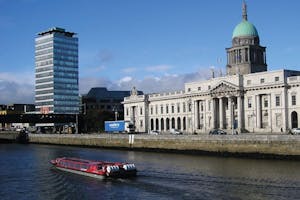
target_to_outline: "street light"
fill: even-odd
[[[118,119],[118,110],[116,106],[114,106],[112,111],[114,111],[115,117],[115,121],[119,120]]]
[[[233,100],[231,104],[232,107],[232,111],[231,116],[232,120],[231,121],[232,135],[234,134],[234,104]]]
[[[78,134],[78,125],[79,127],[78,115],[79,113],[76,113],[76,132],[74,133]],[[80,104],[80,107],[84,106],[83,109],[84,107],[84,112],[83,113],[85,116],[86,112],[86,103],[82,103],[84,104]],[[80,112],[81,108],[79,111]]]

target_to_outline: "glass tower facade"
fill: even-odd
[[[75,35],[75,33],[65,31],[65,29],[55,27],[44,32],[39,33],[35,40],[35,101],[36,111],[42,113],[69,114],[74,114],[79,113],[79,97],[78,74],[78,39]]]

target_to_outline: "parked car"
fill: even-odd
[[[293,136],[294,135],[300,134],[300,128],[293,128],[291,132],[292,132]]]
[[[218,129],[214,129],[210,131],[209,134],[212,135],[226,135],[227,133],[223,130]]]
[[[153,130],[148,133],[151,135],[159,135],[160,133],[160,132],[156,130]]]
[[[172,134],[179,135],[180,134],[184,134],[182,132],[176,129],[171,129],[170,132]]]

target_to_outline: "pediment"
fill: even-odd
[[[238,93],[240,89],[237,85],[224,81],[222,81],[213,88],[210,91],[210,93],[214,96],[230,95],[234,95]]]

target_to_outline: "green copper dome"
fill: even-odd
[[[254,36],[259,37],[258,34],[257,30],[256,30],[255,26],[246,20],[244,20],[236,26],[233,32],[232,38],[244,36]]]

